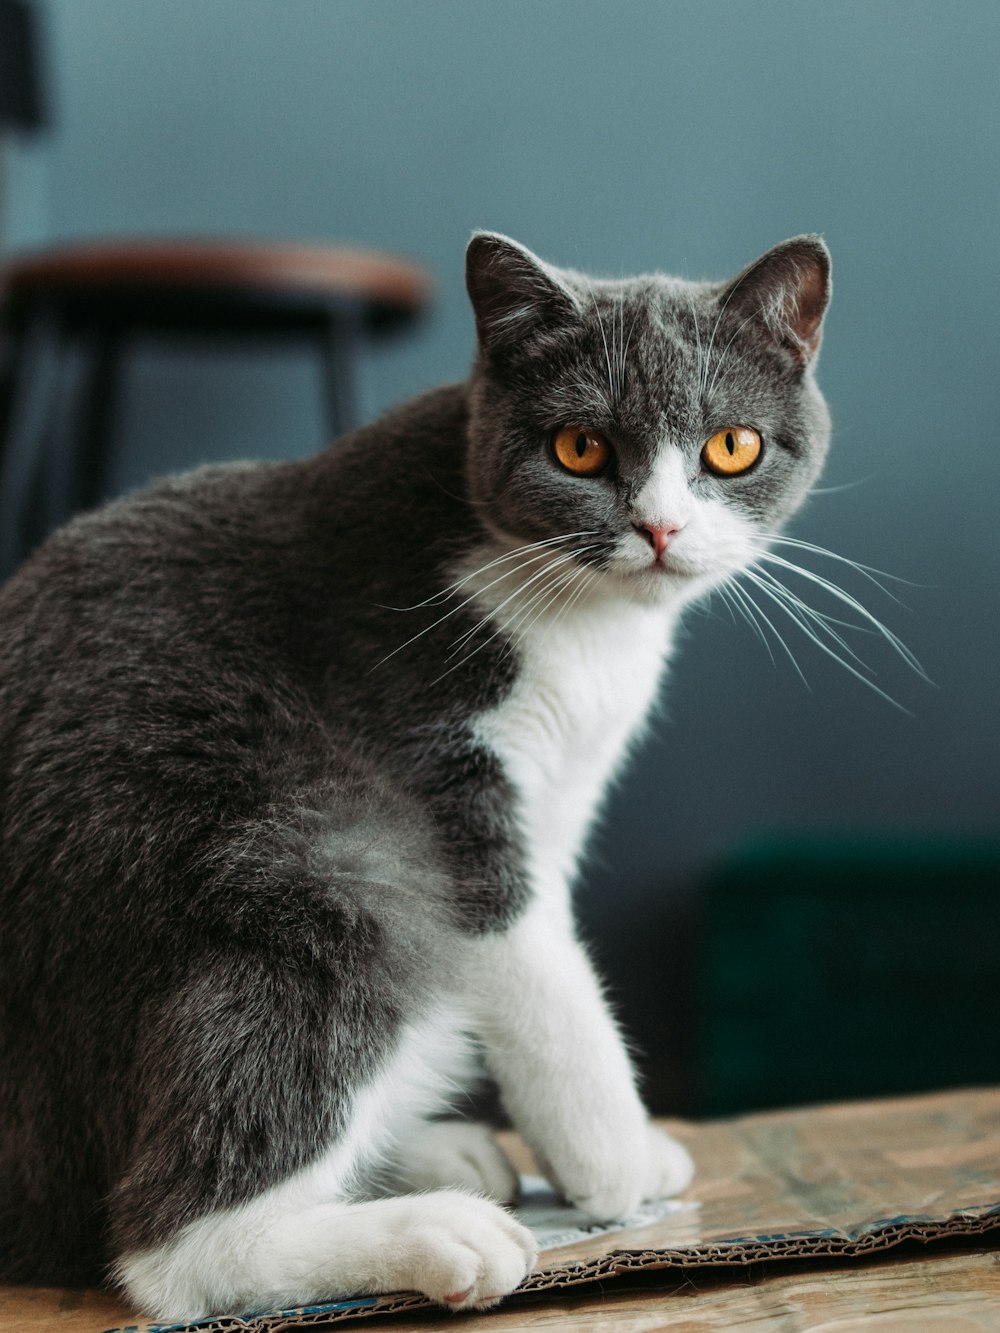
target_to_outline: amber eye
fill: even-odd
[[[732,476],[746,472],[758,459],[762,450],[762,441],[757,431],[749,427],[732,427],[715,434],[704,444],[701,457],[706,468],[717,475]]]
[[[553,442],[553,449],[557,459],[564,468],[579,476],[595,476],[604,470],[610,460],[612,452],[610,444],[598,433],[582,425],[570,425],[559,430]]]

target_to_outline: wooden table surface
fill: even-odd
[[[862,1263],[757,1265],[745,1272],[666,1278],[662,1272],[579,1292],[553,1292],[534,1301],[516,1300],[501,1309],[479,1315],[412,1315],[379,1318],[331,1327],[380,1333],[516,1333],[544,1330],[561,1333],[577,1329],[590,1333],[727,1333],[866,1333],[996,1333],[1000,1328],[1000,1248],[977,1247],[919,1252]],[[4,1333],[96,1333],[128,1322],[132,1312],[105,1292],[0,1287],[0,1330]]]
[[[311,1327],[425,1333],[513,1333],[517,1330],[583,1330],[587,1333],[649,1333],[660,1328],[695,1333],[800,1333],[1000,1333],[1000,1223],[990,1229],[1000,1194],[1000,1088],[939,1093],[904,1099],[763,1113],[727,1121],[672,1126],[694,1153],[698,1172],[691,1192],[699,1202],[650,1224],[606,1237],[592,1236],[544,1254],[538,1276],[566,1274],[582,1285],[521,1292],[493,1312],[461,1316],[423,1308]],[[916,1241],[851,1260],[816,1251],[810,1257],[759,1259],[743,1242],[846,1233],[852,1223],[872,1219],[971,1217],[985,1206],[986,1228],[977,1240],[931,1227],[937,1243],[925,1246]],[[110,1292],[0,1286],[0,1333],[93,1333],[143,1322]],[[653,1265],[597,1283],[609,1250],[678,1254],[694,1244],[718,1266],[671,1268]],[[522,1170],[531,1167],[520,1146],[508,1138],[506,1145]],[[720,1257],[729,1244],[752,1262],[739,1266]],[[269,1326],[280,1333],[292,1324],[281,1317]]]

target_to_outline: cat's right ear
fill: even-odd
[[[472,237],[466,253],[466,284],[475,315],[480,348],[492,352],[501,352],[515,346],[540,328],[565,324],[580,312],[576,299],[560,279],[558,272],[517,242],[497,233],[479,232]]]

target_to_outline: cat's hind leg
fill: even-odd
[[[517,1173],[489,1127],[482,1123],[450,1119],[438,1121],[423,1121],[401,1141],[394,1152],[389,1178],[395,1190],[410,1192],[456,1187],[478,1193],[504,1204],[512,1204],[518,1199],[519,1185]]]
[[[443,989],[434,949],[451,949],[448,938],[414,940],[390,912],[377,909],[377,885],[347,893],[341,880],[341,893],[308,900],[303,882],[270,905],[270,923],[258,898],[250,936],[204,944],[170,994],[151,1003],[134,1077],[135,1131],[127,1166],[110,1201],[115,1274],[131,1299],[144,1310],[171,1321],[412,1288],[456,1308],[485,1308],[513,1289],[530,1270],[535,1256],[532,1236],[494,1202],[456,1189],[377,1199],[372,1186],[410,1124],[446,1106],[455,1067],[467,1049],[460,1015]]]

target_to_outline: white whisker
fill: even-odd
[[[431,682],[431,687],[437,684],[452,672],[456,670],[489,645],[502,634],[510,634],[510,626],[497,625],[493,633],[475,647],[468,652]],[[490,619],[518,593],[514,593],[506,599],[487,617],[481,622],[480,627]],[[575,554],[580,554],[587,550],[597,549],[596,545],[592,547],[583,548]],[[565,579],[565,574],[556,574],[556,580]],[[540,573],[552,573],[551,568]],[[518,591],[524,591],[525,584]],[[536,574],[531,581],[540,576]],[[547,589],[543,588],[542,593]]]
[[[884,594],[901,605],[895,595],[880,582],[881,578],[912,587],[920,586],[911,581],[856,561],[815,544],[799,539],[780,536],[772,536],[762,539],[769,545],[778,545],[809,552],[848,566],[877,586]]]
[[[808,633],[807,621],[814,626],[817,632],[825,633],[853,659],[861,669],[874,673],[872,668],[865,663],[840,634],[830,627],[834,624],[869,632],[865,627],[861,627],[829,617],[811,607],[785,586],[758,567],[756,571],[748,570],[745,575],[765,592],[770,589],[773,594],[784,603],[787,613]]]
[[[470,594],[440,617],[419,631],[383,657],[369,669],[368,675],[405,648],[413,643],[471,603],[480,594],[538,560],[544,559],[550,552],[536,548],[550,543],[538,543],[531,546],[519,548],[505,557],[501,557],[462,579],[456,584],[451,586],[453,590],[458,590],[478,574],[514,556],[521,556],[525,550],[534,549],[534,553],[526,557],[514,569],[506,570],[484,586]],[[568,540],[568,537],[562,537],[558,540]]]
[[[531,628],[563,594],[567,593],[574,583],[589,571],[587,566],[576,566],[567,571],[563,571],[549,584],[533,596],[527,606],[521,610],[507,628],[511,636],[507,651],[508,655],[514,651],[516,646],[515,636],[528,633]]]
[[[722,585],[717,589],[733,615],[733,607],[751,627],[764,645],[772,664],[776,666],[776,662],[770,643],[762,629],[755,613],[758,609],[743,589],[734,583],[728,585]]]
[[[699,404],[701,396],[701,391],[704,375],[704,351],[700,331],[700,322],[693,293],[689,287],[687,291],[688,303],[693,322],[696,342],[696,370],[699,389]]]
[[[559,389],[574,389],[585,396],[586,407],[589,411],[589,400],[595,396],[599,398],[609,416],[613,414],[613,407],[607,393],[599,383],[580,380],[567,380],[560,383]],[[574,404],[574,411],[578,409],[578,404]]]
[[[599,567],[580,566],[566,583],[564,591],[568,591],[576,580],[577,586],[570,595],[566,598],[551,622],[546,628],[542,637],[544,642],[563,618],[580,599],[582,595],[604,571]],[[561,590],[557,590],[547,603],[540,610],[531,623],[535,623],[548,609],[558,597]],[[531,626],[529,625],[524,627],[525,633]]]
[[[528,551],[539,550],[564,542],[586,536],[597,535],[597,530],[582,530],[574,533],[562,534],[536,542],[519,546],[490,561],[422,601],[405,607],[398,607],[375,603],[380,609],[404,612],[416,610],[435,603],[439,604],[470,581],[494,567],[514,559]]]
[[[747,268],[738,281],[734,283],[720,309],[713,326],[705,361],[705,372],[706,378],[716,335],[730,302],[745,282],[757,268],[769,258],[769,254],[762,255]],[[699,386],[699,400],[707,396],[707,388],[704,379]]]
[[[624,388],[624,361],[625,339],[625,318],[624,295],[621,291],[618,298],[617,311],[618,332],[616,364],[616,386],[618,402],[622,400]]]
[[[751,604],[757,613],[770,630],[788,657],[804,686],[811,692],[811,688],[797,660],[783,637],[765,611],[756,603],[747,589],[741,588],[741,593]],[[731,590],[738,585],[732,580],[728,586]]]
[[[845,483],[826,487],[810,487],[810,496],[835,494],[856,489],[869,483],[876,478],[877,474],[870,474],[869,476]]]
[[[607,369],[609,389],[613,401],[615,398],[615,393],[611,365],[611,360],[603,321],[592,285],[588,282],[588,286],[595,313],[597,317],[603,343]]]
[[[727,342],[719,357],[711,379],[705,391],[705,398],[710,395],[716,384],[727,355],[734,341],[746,325],[758,316],[754,313],[744,319],[739,325]]]
[[[625,388],[627,356],[638,319],[640,311],[638,306],[632,319],[629,329],[628,335],[623,348],[621,363],[621,392],[623,397]]]
[[[619,398],[618,375],[618,337],[617,333],[618,319],[618,307],[613,302],[611,312],[611,335],[610,342],[612,358],[612,370],[615,399]]]
[[[788,615],[820,650],[837,662],[852,675],[900,711],[910,715],[910,711],[877,685],[837,652],[812,629],[807,622],[795,614],[786,601],[782,600],[771,588],[762,581],[755,580],[760,590]]]
[[[453,656],[464,642],[473,636],[487,623],[498,615],[500,611],[540,579],[574,560],[582,551],[576,550],[562,555],[551,564],[534,573],[526,582],[518,584],[513,591],[496,606],[487,611],[480,621],[457,638],[450,646],[453,650],[448,656]],[[520,565],[516,571],[509,571],[505,577],[515,573],[520,573]],[[593,544],[581,549],[587,551],[594,548]]]
[[[834,598],[854,611],[874,629],[897,653],[915,671],[924,679],[928,679],[925,672],[913,653],[903,644],[901,640],[869,611],[858,600],[829,580],[773,553],[765,557],[769,563],[780,566],[821,588]]]

